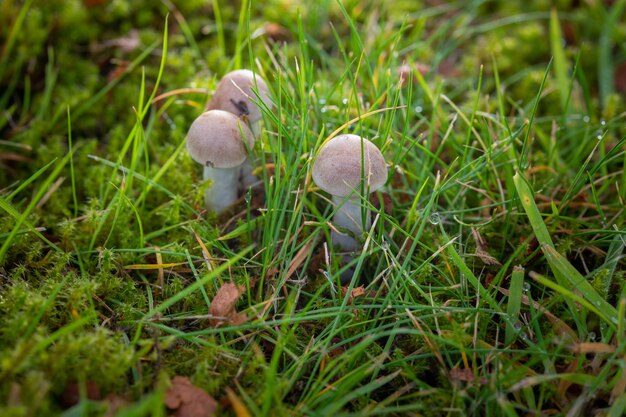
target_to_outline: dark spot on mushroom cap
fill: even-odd
[[[254,122],[261,119],[262,115],[261,109],[257,106],[256,102],[261,101],[268,107],[272,108],[272,102],[269,93],[269,89],[265,81],[258,75],[249,70],[237,70],[225,74],[218,84],[211,100],[207,105],[206,110],[223,110],[228,111],[239,116],[247,116],[250,122]]]

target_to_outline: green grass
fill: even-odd
[[[0,9],[0,338],[0,416],[165,416],[164,396],[174,375],[183,375],[219,400],[219,415],[398,416],[623,415],[626,405],[626,226],[626,103],[611,79],[626,53],[625,1],[605,2],[529,2],[333,1],[152,2],[8,1]],[[201,170],[185,152],[185,134],[225,72],[241,67],[253,69],[267,80],[276,106],[265,107],[261,136],[252,153],[263,190],[251,190],[225,215],[205,212]],[[382,190],[360,202],[374,213],[363,247],[347,264],[330,241],[334,208],[311,179],[311,165],[325,141],[340,133],[355,133],[371,139],[387,158],[390,179]],[[245,286],[236,308],[250,318],[244,324],[211,326],[209,310],[219,288],[228,281]],[[407,62],[414,73],[402,86],[397,70]],[[269,22],[281,25],[284,42],[273,42]],[[62,399],[76,382],[78,403],[70,406]],[[93,399],[88,388],[95,385],[102,395]],[[138,45],[132,46],[131,30],[137,30]],[[113,398],[125,400],[115,410]],[[363,285],[363,295],[350,296]]]

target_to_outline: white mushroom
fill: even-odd
[[[376,146],[368,140],[352,134],[345,134],[333,138],[322,148],[317,157],[312,168],[312,177],[316,184],[323,190],[332,195],[332,201],[338,208],[333,219],[334,224],[351,232],[353,236],[331,232],[332,242],[347,251],[359,250],[361,246],[357,239],[360,239],[364,229],[368,229],[371,224],[371,214],[361,201],[364,196],[359,195],[362,181],[366,192],[372,192],[383,186],[387,179],[387,168],[382,154]],[[361,215],[365,210],[365,220]]]
[[[235,114],[240,117],[246,117],[252,126],[256,126],[257,122],[262,118],[262,112],[256,102],[262,101],[267,106],[271,108],[272,104],[267,84],[261,77],[249,70],[242,69],[233,71],[225,74],[218,84],[211,100],[206,106],[206,110],[223,110]]]
[[[248,127],[236,116],[228,112],[219,110],[211,110],[200,115],[192,124],[187,134],[187,149],[192,159],[204,165],[203,180],[212,179],[212,185],[205,191],[205,204],[208,209],[220,212],[232,205],[238,197],[241,166],[247,158],[247,150],[254,145],[254,136]]]
[[[255,138],[259,135],[259,124],[262,117],[262,112],[256,102],[261,101],[269,108],[273,107],[269,92],[269,88],[263,78],[249,70],[242,69],[230,72],[224,75],[218,84],[211,100],[206,107],[206,110],[223,110],[234,114],[243,119],[247,120]],[[246,189],[254,184],[258,183],[258,178],[252,174],[254,167],[249,160],[242,164],[241,171],[241,185],[242,189]]]

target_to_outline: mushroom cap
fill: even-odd
[[[217,86],[213,97],[206,107],[206,110],[218,109],[227,111],[240,117],[247,116],[248,120],[253,123],[262,118],[262,110],[255,104],[259,99],[271,108],[272,104],[267,84],[259,75],[255,75],[252,71],[243,69],[233,71],[225,74]],[[254,92],[258,91],[258,97]]]
[[[359,190],[363,173],[366,188],[373,192],[380,187],[387,181],[387,167],[383,156],[379,149],[370,141],[354,134],[344,134],[331,139],[320,151],[312,167],[312,178],[321,189],[335,196],[347,196],[354,190]],[[363,156],[360,152],[363,147]]]
[[[220,110],[210,110],[200,115],[192,124],[187,134],[186,146],[190,155],[195,161],[204,165],[216,168],[231,168],[242,164],[248,155],[245,140],[249,149],[254,146],[254,136],[245,123],[241,123],[240,119],[232,113]]]

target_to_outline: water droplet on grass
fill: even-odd
[[[429,218],[430,223],[434,225],[437,225],[441,223],[441,217],[439,213],[437,212],[435,212],[431,214]]]
[[[601,125],[604,126],[606,125],[606,121],[605,120],[601,120]]]
[[[526,282],[523,283],[523,287],[522,289],[525,294],[529,292],[531,288],[530,283]]]
[[[588,333],[589,340],[593,342],[594,341],[596,340],[596,336],[595,331],[594,333],[593,331]]]
[[[326,107],[322,107],[320,111],[322,112],[320,113],[324,113],[328,110],[327,109]]]
[[[590,122],[590,118],[589,116],[585,116],[584,115],[583,120],[585,123],[589,123]]]
[[[422,106],[416,106],[415,108],[415,112],[417,113],[421,113],[423,110]]]
[[[342,101],[343,104],[346,105],[348,104],[348,99],[346,98],[345,97]]]
[[[326,99],[322,98],[321,99],[320,98],[318,102],[321,106],[322,105],[326,104]]]

